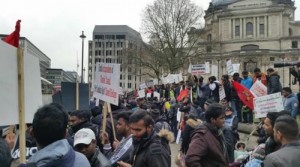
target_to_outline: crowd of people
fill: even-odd
[[[111,105],[111,116],[103,110],[106,105],[101,101],[97,106],[96,99],[92,100],[89,110],[67,111],[60,104],[52,103],[39,108],[35,114],[32,123],[28,124],[26,145],[36,146],[38,150],[28,157],[25,164],[15,164],[15,166],[28,167],[34,166],[41,167],[61,166],[66,167],[109,167],[171,167],[171,154],[179,155],[176,162],[177,166],[195,167],[206,166],[204,167],[217,166],[227,167],[244,166],[248,167],[257,166],[273,167],[278,166],[300,166],[298,158],[300,154],[299,129],[295,119],[299,110],[299,94],[294,94],[289,87],[281,87],[280,77],[272,68],[268,69],[266,75],[258,68],[253,71],[252,77],[247,70],[242,72],[242,77],[237,73],[222,76],[219,82],[215,76],[210,76],[207,83],[202,76],[193,76],[189,81],[176,84],[170,84],[151,87],[145,89],[145,94],[151,94],[146,97],[123,97],[118,106]],[[249,89],[257,80],[267,87],[267,94],[282,92],[284,109],[280,112],[269,112],[265,118],[260,118],[257,130],[259,136],[256,147],[249,151],[244,143],[240,141],[238,131],[238,122],[253,123],[253,111],[241,101],[237,91],[231,82],[237,82]],[[11,151],[15,145],[9,136],[0,134],[6,139],[0,139],[0,167],[10,167],[18,158],[12,158]],[[171,153],[170,143],[180,142],[180,151]],[[220,87],[224,87],[225,97],[221,98],[219,93]],[[160,98],[153,96],[154,92],[160,93]],[[176,137],[181,140],[176,142]]]

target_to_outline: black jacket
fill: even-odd
[[[282,86],[280,82],[280,77],[276,72],[272,74],[271,74],[268,80],[267,85],[267,94],[271,94],[281,92],[282,88]]]
[[[168,146],[164,139],[160,137],[153,131],[151,135],[147,138],[142,139],[139,141],[133,141],[134,149],[132,153],[131,160],[132,167],[171,167],[171,156],[170,148],[167,148]]]

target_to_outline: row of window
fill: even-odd
[[[120,80],[125,79],[125,74],[123,78],[123,75],[121,73],[120,78]],[[129,79],[127,80],[132,80],[132,76],[130,75],[129,74],[127,78]],[[136,76],[135,78],[135,82],[137,80]]]
[[[253,33],[253,29],[254,27],[252,22],[248,22],[246,25],[246,34],[247,36],[251,35],[255,35]],[[260,35],[264,35],[265,33],[265,25],[263,24],[259,24],[259,33]],[[240,25],[236,25],[235,28],[235,36],[240,36],[241,29]]]
[[[111,54],[111,56],[115,54],[115,52],[117,56],[119,56],[123,55],[123,51],[121,50],[116,50],[118,51],[112,50],[106,50],[105,53],[106,53],[105,56],[106,55],[110,56]],[[100,50],[95,50],[95,56],[100,56],[105,54],[104,53],[104,51]]]
[[[102,47],[110,48],[115,47],[119,47],[117,48],[121,47],[122,49],[123,45],[123,42],[95,42],[95,47],[101,48]]]
[[[126,36],[124,35],[95,35],[94,38],[97,39],[126,39]]]

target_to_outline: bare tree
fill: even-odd
[[[198,53],[198,48],[196,45],[199,38],[200,34],[195,33],[189,36],[190,30],[194,28],[201,29],[201,19],[203,15],[203,11],[200,7],[193,3],[189,0],[156,0],[154,3],[147,6],[144,11],[142,21],[142,30],[149,40],[150,41],[146,48],[147,52],[150,53],[150,57],[154,59],[154,62],[148,62],[151,63],[156,63],[154,66],[158,65],[160,69],[157,73],[161,73],[163,68],[165,72],[174,73],[178,72],[182,67],[187,64],[189,59],[196,56]],[[142,59],[143,62],[148,59]]]

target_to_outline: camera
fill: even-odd
[[[278,68],[285,67],[295,66],[300,67],[300,62],[287,62],[281,63],[282,62],[278,63],[274,63],[274,68]]]

